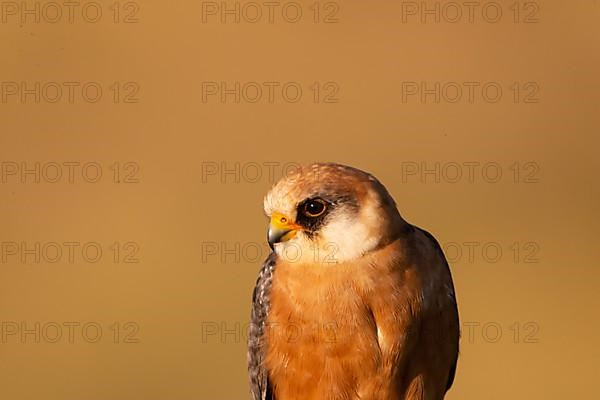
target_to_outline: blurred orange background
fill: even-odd
[[[446,250],[454,277],[463,332],[457,378],[446,399],[535,399],[594,398],[600,363],[598,308],[598,164],[600,37],[600,6],[596,1],[485,2],[469,5],[450,2],[345,2],[240,2],[83,2],[78,6],[44,2],[1,2],[0,184],[1,253],[0,278],[0,397],[15,399],[247,399],[245,327],[249,318],[251,291],[266,251],[262,197],[278,177],[300,162],[335,161],[368,170],[386,185],[407,220],[432,232]]]

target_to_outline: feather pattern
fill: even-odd
[[[269,299],[269,295],[272,283],[272,278],[275,265],[276,257],[275,253],[271,253],[264,263],[260,271],[253,293],[252,299],[251,322],[248,341],[248,369],[250,381],[251,393],[254,400],[275,400],[269,383],[268,376],[263,363],[265,351],[264,334],[270,304]]]

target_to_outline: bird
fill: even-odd
[[[264,198],[264,212],[270,220],[267,238],[271,251],[261,268],[253,291],[247,352],[250,389],[253,400],[442,400],[454,381],[459,350],[459,316],[451,272],[440,245],[430,233],[407,222],[400,214],[394,200],[385,187],[371,174],[352,167],[334,163],[313,163],[299,166],[274,184]]]

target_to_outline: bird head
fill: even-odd
[[[336,263],[350,261],[392,241],[405,223],[398,212],[395,203],[383,185],[372,175],[351,167],[330,163],[316,163],[299,167],[276,183],[264,198],[264,210],[270,221],[267,237],[269,244],[274,251],[289,262],[316,264]]]

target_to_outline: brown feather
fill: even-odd
[[[288,400],[295,399],[441,399],[446,391],[448,377],[456,359],[458,348],[458,319],[450,275],[446,264],[429,238],[417,228],[390,244],[355,262],[321,267],[291,264],[278,260],[274,275],[271,296],[271,308],[268,319],[266,366],[275,388],[276,398]]]

